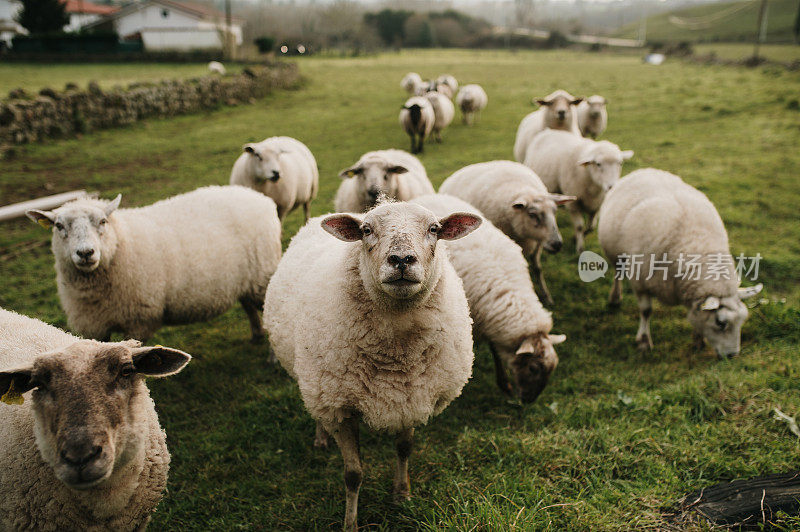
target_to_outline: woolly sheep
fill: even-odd
[[[424,149],[424,141],[431,133],[435,124],[435,113],[433,107],[428,99],[422,96],[414,96],[406,101],[399,115],[399,122],[411,140],[411,153],[422,153]]]
[[[317,196],[319,176],[316,160],[310,150],[302,142],[290,137],[270,137],[258,143],[251,143],[243,145],[243,151],[234,164],[230,178],[230,184],[245,186],[253,189],[275,200],[280,221],[299,205],[303,206],[305,220],[308,221],[311,201]]]
[[[274,352],[286,371],[297,381],[304,404],[318,424],[316,445],[326,445],[328,433],[337,443],[344,459],[346,495],[345,530],[357,530],[357,500],[363,474],[358,445],[359,420],[371,428],[397,434],[398,457],[394,483],[395,498],[408,500],[410,491],[407,466],[415,427],[426,423],[458,396],[470,376],[473,358],[469,311],[462,284],[438,241],[460,238],[481,225],[481,217],[468,213],[456,213],[441,219],[423,207],[406,203],[384,203],[363,215],[337,214],[310,220],[293,239],[268,288],[265,304],[272,310],[263,318]]]
[[[137,342],[102,343],[78,338],[37,320],[0,308],[0,395],[4,403],[0,406],[0,529],[51,531],[78,530],[144,530],[165,489],[170,460],[163,432],[143,377],[164,377],[179,372],[191,359],[187,353],[163,347],[143,347]]]
[[[426,97],[430,102],[434,110],[435,120],[432,132],[433,137],[436,141],[441,142],[441,132],[452,122],[455,115],[455,108],[452,102],[446,95],[436,91],[426,93]],[[447,88],[447,85],[442,86]]]
[[[456,104],[462,112],[463,122],[468,125],[472,124],[483,109],[485,109],[488,103],[488,96],[482,87],[476,84],[470,84],[461,87],[456,97]]]
[[[640,320],[636,341],[641,350],[650,350],[653,345],[650,332],[651,297],[666,305],[684,305],[688,310],[688,319],[693,328],[696,347],[702,348],[704,338],[711,344],[720,358],[734,356],[739,353],[741,328],[748,315],[748,309],[740,300],[758,294],[763,286],[740,288],[724,225],[717,211],[706,196],[674,175],[664,171],[648,168],[632,172],[611,189],[599,212],[598,235],[602,249],[616,271],[615,281],[609,298],[610,305],[619,306],[621,299],[621,277],[628,277],[638,300]]]
[[[563,244],[556,220],[556,206],[572,201],[574,197],[549,193],[540,179],[530,168],[512,161],[493,161],[470,165],[459,170],[446,179],[439,189],[440,193],[455,196],[474,206],[488,218],[494,225],[522,247],[524,254],[531,261],[534,275],[539,286],[542,299],[551,306],[553,301],[545,282],[541,264],[542,249],[552,253],[558,252]]]
[[[337,192],[334,202],[336,212],[365,212],[373,207],[381,196],[402,201],[406,201],[423,194],[433,193],[434,189],[421,162],[417,158],[405,151],[392,149],[367,152],[352,166],[340,172],[339,177],[344,180]]]
[[[586,137],[596,138],[604,132],[607,126],[607,111],[606,106],[607,102],[604,97],[598,95],[594,95],[579,103],[577,107],[577,118],[578,126],[582,135]]]
[[[212,61],[208,63],[208,69],[210,73],[214,73],[225,76],[226,70],[223,64],[217,61]]]
[[[528,146],[536,135],[547,128],[572,132],[576,135],[581,135],[577,123],[576,107],[583,99],[577,98],[563,90],[557,90],[542,99],[534,100],[540,105],[539,109],[529,114],[521,121],[517,131],[513,153],[516,161],[523,163]]]
[[[441,74],[436,80],[438,87],[445,86],[449,88],[451,92],[451,96],[457,92],[458,88],[458,83],[455,77],[451,75],[447,74]]]
[[[53,226],[52,248],[55,258],[58,292],[71,329],[82,336],[108,341],[112,332],[121,332],[127,337],[145,341],[163,324],[180,324],[204,320],[223,313],[238,299],[249,317],[254,343],[264,337],[258,315],[268,282],[281,256],[281,228],[273,200],[243,186],[204,187],[142,208],[118,209],[122,196],[112,201],[82,199],[70,202],[53,211],[28,210],[28,216],[46,227]]]
[[[415,95],[424,82],[419,74],[415,72],[410,72],[405,75],[401,81],[401,86],[407,93],[411,95]]]
[[[552,317],[542,306],[534,291],[527,262],[523,256],[521,248],[485,218],[480,228],[464,238],[448,243],[448,256],[463,283],[473,321],[473,332],[476,342],[483,338],[487,341],[494,360],[497,383],[503,393],[513,394],[526,402],[533,402],[545,387],[552,372],[558,364],[558,357],[553,346],[565,340],[565,335],[551,335]],[[411,201],[424,207],[441,217],[457,212],[481,213],[471,205],[453,196],[438,194],[418,197]],[[506,365],[510,371],[512,385],[507,378]]]
[[[566,206],[571,218],[574,230],[577,254],[584,250],[585,236],[592,230],[594,217],[609,190],[618,182],[623,162],[633,157],[633,150],[621,151],[617,145],[607,141],[596,141],[559,130],[546,130],[537,135],[529,145],[525,158],[525,165],[532,169],[539,175],[549,191],[575,196],[578,200]],[[588,222],[584,226],[584,212],[588,215]]]

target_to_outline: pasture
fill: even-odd
[[[565,248],[542,261],[555,302],[553,332],[568,335],[558,350],[561,361],[547,388],[533,405],[509,401],[497,391],[489,349],[477,344],[473,377],[462,394],[443,414],[418,430],[410,467],[413,501],[397,506],[391,502],[393,439],[362,431],[363,480],[358,520],[365,530],[622,530],[664,527],[663,511],[686,492],[724,480],[800,469],[800,444],[784,423],[773,420],[773,409],[800,416],[800,277],[797,272],[800,243],[798,168],[800,164],[800,74],[782,71],[699,66],[669,60],[662,68],[642,65],[638,57],[567,52],[429,51],[346,59],[304,58],[298,63],[307,83],[297,91],[274,93],[259,103],[165,120],[148,120],[128,128],[17,149],[15,158],[0,163],[0,204],[79,187],[99,191],[105,199],[122,192],[122,207],[142,205],[205,185],[225,183],[243,144],[276,134],[297,137],[310,147],[320,167],[320,192],[311,213],[328,213],[340,181],[336,174],[368,150],[409,146],[396,120],[405,95],[398,82],[410,69],[428,77],[448,72],[463,82],[481,83],[489,95],[489,106],[474,128],[454,122],[441,145],[427,144],[421,159],[437,187],[451,172],[474,162],[510,158],[518,121],[531,110],[530,100],[562,87],[577,95],[603,94],[609,99],[609,127],[603,137],[636,152],[622,173],[650,165],[676,173],[711,197],[727,226],[734,254],[761,255],[759,279],[766,287],[743,330],[742,353],[738,358],[720,363],[710,348],[694,353],[684,309],[655,307],[652,328],[655,349],[646,355],[636,351],[634,341],[638,319],[635,300],[626,289],[621,311],[610,315],[605,306],[611,279],[580,282],[568,216],[559,213]],[[340,528],[344,510],[341,455],[335,449],[325,452],[313,449],[314,423],[303,408],[297,388],[281,367],[266,365],[266,346],[251,346],[245,313],[238,307],[211,322],[162,329],[151,342],[183,349],[197,357],[178,377],[149,383],[172,455],[168,492],[153,518],[150,530],[311,530]],[[49,234],[26,219],[4,223],[0,232],[1,306],[66,327],[56,293]],[[290,214],[283,229],[285,245],[303,221],[300,211]],[[13,77],[31,67],[4,65],[0,80]],[[589,235],[587,249],[600,252],[595,233]]]

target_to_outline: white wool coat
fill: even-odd
[[[580,131],[578,123],[576,106],[569,105],[570,115],[563,125],[559,125],[555,117],[549,107],[543,106],[525,116],[518,126],[513,152],[514,159],[519,162],[524,162],[526,152],[529,145],[536,135],[548,128],[568,131],[576,135],[580,136]],[[575,98],[565,91],[560,90],[548,95],[547,100],[557,96],[563,96],[573,99]]]

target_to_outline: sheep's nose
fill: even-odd
[[[558,117],[563,120],[565,118],[566,112],[563,110],[559,110],[558,113]]]
[[[102,453],[102,446],[82,445],[76,445],[74,447],[62,450],[60,454],[62,459],[71,466],[80,467],[84,466],[94,460]]]
[[[273,170],[272,173],[272,179],[273,181],[277,181],[280,177],[280,175],[279,171],[275,170]]]
[[[94,250],[91,248],[87,248],[89,249],[80,249],[76,251],[76,253],[80,258],[85,259],[91,258],[94,254]]]
[[[375,189],[369,189],[368,192],[369,196],[374,199],[378,197],[380,193],[380,191]]]
[[[388,260],[389,264],[400,270],[401,272],[406,270],[407,266],[412,264],[416,262],[416,257],[412,255],[408,255],[404,257],[401,257],[397,255],[389,255]]]
[[[559,240],[555,241],[552,241],[548,243],[549,251],[553,252],[554,253],[559,252],[562,247],[563,243]]]

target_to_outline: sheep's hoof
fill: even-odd
[[[637,349],[642,352],[648,352],[653,348],[653,344],[651,339],[649,335],[644,335],[637,338],[636,343],[637,341]]]
[[[410,500],[411,500],[410,490],[406,488],[407,489],[395,489],[393,495],[393,499],[396,504],[401,504]]]

